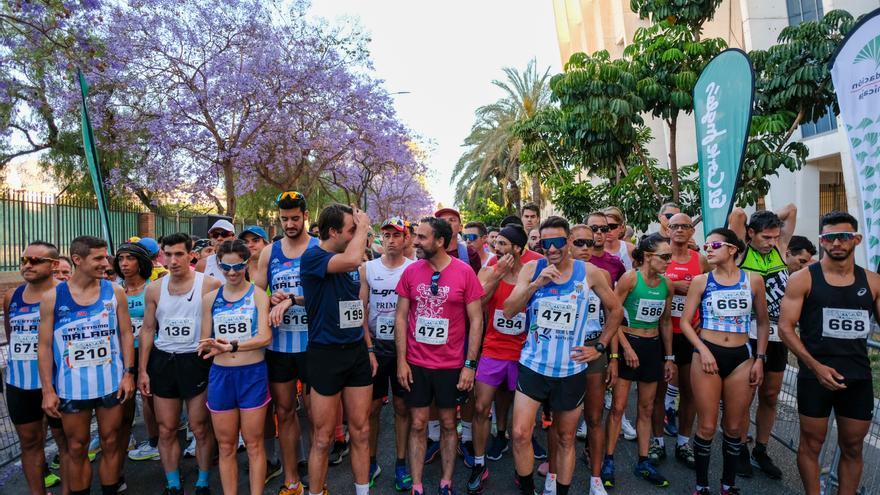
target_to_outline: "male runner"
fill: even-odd
[[[397,286],[398,301],[395,327],[402,330],[396,333],[398,381],[408,393],[405,400],[411,415],[411,429],[409,437],[409,458],[413,481],[413,494],[424,495],[423,470],[426,442],[426,429],[431,403],[437,406],[442,429],[441,446],[442,470],[439,493],[443,495],[455,494],[452,486],[457,436],[455,421],[456,405],[472,388],[482,333],[482,312],[480,300],[483,290],[476,276],[467,264],[448,255],[447,248],[454,241],[453,230],[449,223],[439,218],[425,217],[418,225],[414,242],[419,260],[405,270]],[[469,343],[465,352],[465,338]]]
[[[495,241],[500,231],[500,227],[491,226],[487,228],[487,242],[490,252],[497,255],[497,252],[495,248]]]
[[[690,216],[683,213],[677,213],[670,218],[667,229],[670,235],[670,244],[672,256],[665,273],[674,290],[671,305],[671,318],[673,333],[673,352],[678,369],[676,393],[679,397],[678,422],[677,431],[672,431],[677,437],[675,449],[675,458],[692,469],[695,464],[693,449],[689,442],[693,427],[696,410],[690,380],[690,366],[694,350],[687,338],[681,333],[680,320],[689,287],[693,278],[710,270],[706,258],[689,248],[695,230]],[[653,441],[649,450],[649,458],[657,466],[666,456],[664,431],[675,425],[675,413],[674,404],[667,393],[667,381],[660,380],[656,394],[653,417]],[[668,384],[668,388],[673,388],[673,384]],[[699,318],[699,311],[694,319]]]
[[[6,293],[3,301],[4,321],[8,351],[6,386],[6,401],[10,417],[20,441],[21,449],[21,465],[32,494],[46,493],[44,488],[58,482],[58,476],[48,472],[44,452],[45,428],[42,418],[46,418],[58,446],[61,460],[62,492],[66,493],[68,478],[64,475],[68,460],[66,443],[60,419],[46,415],[42,408],[42,395],[37,358],[40,320],[40,302],[44,294],[55,287],[58,282],[51,276],[59,255],[56,245],[41,241],[33,241],[25,249],[21,257],[20,273],[25,283]]]
[[[66,256],[59,256],[57,263],[53,269],[53,277],[60,282],[66,281],[70,279],[72,275],[74,266],[72,260]]]
[[[318,245],[319,241],[305,232],[305,224],[310,219],[305,196],[295,191],[288,191],[280,194],[275,201],[283,234],[283,238],[264,248],[261,253],[257,270],[252,275],[252,282],[262,290],[269,289],[271,310],[269,320],[273,334],[272,341],[265,351],[270,393],[272,397],[278,424],[278,437],[284,474],[284,479],[278,495],[301,495],[303,491],[297,468],[297,453],[301,432],[296,411],[297,403],[297,380],[308,383],[306,357],[308,339],[308,320],[305,309],[300,274],[301,258],[304,252],[311,247]],[[269,439],[267,443],[274,445],[274,441]]]
[[[459,240],[462,227],[462,220],[459,212],[452,208],[443,208],[434,213],[434,217],[445,220],[450,225],[453,233],[452,240],[446,248],[449,256],[463,261],[471,266],[476,275],[482,267],[482,263],[480,257],[475,248]]]
[[[540,246],[540,232],[538,228],[535,228],[528,231],[528,249],[535,252],[543,255],[543,251]]]
[[[234,226],[228,220],[220,219],[215,222],[208,231],[208,237],[211,241],[216,252],[218,245],[225,241],[234,239],[235,235]],[[219,268],[218,261],[216,254],[212,254],[204,258],[200,259],[196,265],[196,271],[202,272],[211,277],[219,279],[221,282],[225,282],[225,277],[223,273]]]
[[[481,267],[486,267],[495,256],[486,251],[486,247],[488,236],[488,232],[485,225],[481,222],[469,222],[465,227],[463,237],[467,245],[476,251],[481,261]]]
[[[511,319],[526,307],[530,329],[521,355],[513,417],[513,439],[517,478],[521,494],[534,494],[532,439],[535,416],[540,405],[546,402],[555,417],[549,434],[554,436],[553,464],[557,471],[556,490],[559,495],[568,495],[575,464],[574,439],[585,391],[587,362],[597,360],[609,344],[622,318],[621,306],[601,271],[582,261],[572,259],[569,246],[570,229],[567,220],[552,215],[540,225],[541,244],[547,258],[528,263],[520,272],[515,288],[504,304],[503,316]],[[583,346],[589,337],[589,300],[591,292],[598,296],[606,311],[606,325],[594,346]]]
[[[741,449],[737,475],[747,477],[753,476],[752,465],[759,467],[770,479],[781,479],[782,472],[767,454],[767,446],[776,416],[777,403],[787,362],[788,352],[777,333],[777,324],[780,312],[780,305],[785,291],[788,274],[787,266],[782,254],[787,251],[789,242],[795,231],[797,209],[792,203],[775,213],[763,210],[753,213],[747,226],[745,211],[736,207],[729,217],[729,226],[747,245],[747,249],[740,257],[739,268],[759,274],[764,278],[770,327],[769,341],[767,347],[767,360],[764,366],[764,378],[758,390],[758,405],[755,417],[756,428],[755,443],[750,459],[747,447]],[[750,326],[752,348],[757,349],[757,325],[754,320]],[[743,445],[745,445],[749,428],[743,428]],[[744,421],[748,421],[748,411]]]
[[[527,242],[526,234],[519,225],[507,225],[496,239],[496,248],[500,258],[496,265],[482,269],[479,278],[485,293],[482,300],[488,318],[487,327],[476,375],[475,392],[476,402],[473,428],[475,461],[467,488],[470,494],[481,493],[488,474],[485,458],[497,461],[508,450],[507,427],[507,416],[516,382],[519,358],[525,337],[526,325],[525,313],[521,312],[511,319],[503,317],[503,305],[513,289],[522,266],[521,255]],[[493,399],[495,403],[497,434],[487,455],[487,442],[491,428],[490,417]],[[506,390],[500,388],[506,384]]]
[[[799,472],[807,495],[818,495],[820,491],[818,458],[826,437],[829,415],[833,409],[836,418],[840,459],[837,476],[839,495],[854,495],[858,489],[863,467],[862,450],[864,441],[870,427],[874,405],[872,375],[866,344],[871,331],[871,323],[880,313],[880,275],[855,265],[854,251],[862,239],[856,219],[847,213],[835,211],[824,215],[820,223],[820,242],[825,252],[822,261],[792,275],[788,282],[779,319],[779,330],[783,341],[799,359],[798,387],[797,392],[800,427],[798,458]],[[795,331],[795,324],[799,324],[800,336]]]
[[[789,273],[791,274],[815,262],[813,258],[817,253],[815,245],[806,237],[795,235],[790,240],[785,254],[785,258]]]
[[[99,466],[99,474],[103,494],[116,494],[119,486],[123,453],[117,441],[123,418],[122,402],[134,398],[133,367],[134,360],[133,339],[124,290],[103,278],[108,266],[107,242],[96,237],[80,236],[73,240],[69,250],[76,269],[69,280],[45,291],[41,298],[38,349],[39,376],[42,387],[42,406],[47,415],[61,419],[69,454],[69,465],[66,474],[70,495],[87,495],[91,491],[92,471],[88,456],[90,425],[93,411],[97,418],[100,442],[103,452]]]
[[[369,495],[369,419],[372,396],[372,380],[377,366],[369,333],[363,327],[365,309],[360,296],[360,278],[358,270],[362,260],[370,222],[366,212],[338,204],[330,204],[319,214],[320,244],[307,249],[301,259],[300,273],[308,322],[307,374],[311,388],[310,399],[311,417],[313,424],[309,464],[309,494],[326,493],[325,482],[328,466],[328,452],[334,441],[334,434],[341,400],[348,420],[351,445],[351,463],[356,495]]]
[[[541,222],[540,215],[540,208],[534,203],[527,203],[522,207],[521,214],[521,220],[524,229],[527,233],[539,228]]]
[[[663,237],[670,238],[670,233],[668,227],[671,218],[676,214],[681,213],[680,207],[676,203],[668,202],[661,205],[657,217],[660,227],[659,232]]]
[[[190,429],[196,441],[196,457],[199,469],[194,491],[199,495],[209,493],[209,478],[215,444],[206,402],[208,375],[212,361],[203,359],[196,352],[201,335],[202,309],[202,296],[220,287],[220,281],[204,274],[190,270],[189,261],[191,257],[192,241],[188,234],[178,233],[162,237],[162,247],[168,266],[169,274],[147,288],[143,323],[140,334],[139,379],[138,388],[144,396],[153,396],[154,409],[159,428],[159,452],[166,479],[166,495],[183,494],[179,469],[181,450],[177,435],[182,404],[185,400]]]
[[[409,416],[404,399],[404,390],[397,379],[397,361],[395,339],[395,323],[397,299],[396,288],[403,272],[414,260],[403,257],[403,249],[410,241],[410,233],[404,221],[396,216],[384,221],[380,230],[383,252],[380,258],[367,262],[360,267],[360,296],[367,310],[365,323],[373,341],[378,367],[373,380],[373,399],[370,418],[370,485],[373,486],[381,471],[376,459],[379,430],[379,419],[384,397],[388,395],[389,386],[393,397],[396,454],[395,475],[395,490],[404,491],[412,489],[412,479],[406,467],[406,449],[409,433]]]

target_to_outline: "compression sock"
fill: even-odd
[[[697,486],[709,486],[708,475],[709,464],[710,462],[711,447],[712,439],[704,440],[699,435],[695,435],[693,439],[695,462],[696,480]]]
[[[166,479],[166,483],[168,488],[174,488],[181,489],[181,484],[179,471],[175,470],[176,471],[167,472],[165,473]]]
[[[117,495],[119,486],[118,482],[110,485],[101,485],[101,495]]]
[[[533,475],[534,474],[530,473],[526,475],[521,475],[517,474],[518,480],[519,478],[520,492],[521,494],[530,495],[534,495],[534,482]]]
[[[675,401],[679,394],[679,389],[675,385],[669,384],[667,387],[664,399],[664,408],[667,410],[671,409],[675,409]]]
[[[734,438],[724,434],[723,439],[723,449],[722,447],[723,456],[722,483],[731,486],[735,485],[736,470],[742,445],[740,438]]]
[[[557,495],[568,495],[570,487],[570,484],[566,485],[567,484],[562,484],[557,482],[556,485],[556,491]]]
[[[210,470],[204,471],[199,468],[198,474],[198,478],[195,484],[196,487],[208,487],[210,484],[209,480],[210,478]]]
[[[472,422],[461,420],[461,441],[463,442],[472,441]]]

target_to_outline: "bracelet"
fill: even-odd
[[[619,359],[620,357],[621,356],[617,353],[611,353],[609,356],[610,359]]]
[[[374,346],[367,346],[367,349],[368,353],[374,353]]]
[[[665,361],[670,361],[674,363],[675,361],[675,356],[673,355],[667,355],[664,357]]]
[[[756,358],[766,363],[767,359],[767,355],[765,354],[756,354]]]

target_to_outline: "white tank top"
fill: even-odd
[[[405,269],[415,261],[404,257],[404,263],[396,268],[389,268],[383,264],[381,258],[369,261],[365,265],[365,275],[370,288],[369,299],[368,325],[377,351],[381,350],[383,355],[394,355],[395,351],[394,345],[394,322],[398,297],[395,289]]]
[[[218,279],[221,283],[225,283],[226,281],[224,274],[219,268],[217,257],[214,253],[206,258],[206,261],[204,275],[210,276]]]
[[[161,282],[161,289],[156,311],[157,327],[157,336],[154,346],[159,349],[169,353],[191,353],[196,352],[201,334],[202,308],[202,289],[205,273],[194,272],[195,277],[191,290],[181,295],[171,295],[168,291],[170,276],[162,277]]]
[[[624,241],[620,241],[618,250],[617,255],[625,267],[627,271],[633,268],[632,264],[632,260],[629,254],[628,250],[627,245]]]

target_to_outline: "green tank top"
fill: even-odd
[[[626,326],[633,328],[650,329],[657,328],[659,320],[665,308],[668,291],[665,276],[659,275],[660,283],[655,287],[651,287],[644,281],[641,270],[636,270],[637,278],[636,284],[623,303],[626,320]]]
[[[749,246],[739,266],[744,270],[761,275],[765,283],[765,291],[770,321],[774,326],[778,321],[781,309],[781,304],[787,284],[788,274],[787,266],[778,249],[775,246],[769,254],[762,254]],[[771,341],[779,341],[774,328],[771,328]]]
[[[778,249],[775,246],[769,254],[763,254],[748,246],[739,267],[747,271],[759,274],[763,277],[785,270],[787,270],[787,266]]]

